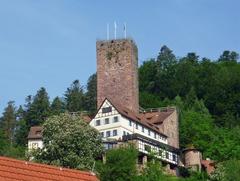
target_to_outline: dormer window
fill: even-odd
[[[102,113],[105,113],[112,112],[112,107],[110,106],[108,107],[106,107],[102,108]]]

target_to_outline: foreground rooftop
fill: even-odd
[[[97,177],[93,174],[89,172],[81,171],[70,169],[52,166],[24,161],[14,159],[5,157],[0,157],[0,180],[9,181],[63,181],[98,181]]]

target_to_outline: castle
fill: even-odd
[[[101,135],[104,146],[106,150],[111,149],[125,143],[131,142],[135,144],[139,152],[138,160],[138,164],[142,165],[147,161],[149,153],[152,152],[156,153],[156,157],[159,158],[168,169],[176,173],[176,170],[179,165],[183,165],[180,158],[179,139],[179,126],[178,113],[176,107],[158,108],[145,110],[139,107],[138,72],[138,52],[137,47],[134,41],[130,39],[116,39],[118,40],[97,41],[96,45],[97,55],[97,105],[98,109],[95,115],[91,120],[87,120],[91,126],[98,130]],[[41,127],[32,127],[29,133],[28,140],[28,146],[29,150],[43,146],[42,142]],[[188,156],[188,164],[191,166],[192,155],[196,150],[185,151]],[[199,155],[198,156],[196,164],[202,164],[198,161],[201,159]]]

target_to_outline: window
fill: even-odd
[[[161,156],[162,158],[163,152],[160,148],[159,151],[159,156]]]
[[[102,108],[102,113],[105,113],[112,112],[112,107],[104,107],[106,108]]]
[[[126,131],[123,131],[123,135],[126,135]]]
[[[96,120],[95,125],[98,126],[100,125],[100,120]]]
[[[176,155],[173,154],[173,161],[178,161],[176,159]]]
[[[119,120],[118,121],[118,116],[115,116],[113,120],[113,122],[118,122]]]
[[[144,150],[148,152],[151,152],[151,146],[147,145],[144,145]]]
[[[138,129],[138,125],[137,122],[135,126],[136,128],[137,129]]]
[[[117,130],[113,130],[113,136],[116,136],[117,134]]]
[[[106,143],[105,145],[104,143],[104,147],[106,150],[111,149],[113,148],[113,144],[109,143]]]
[[[109,118],[105,118],[105,124],[109,124]]]
[[[155,132],[154,134],[154,138],[156,139],[157,138],[157,134]]]
[[[169,159],[169,154],[170,153],[166,152],[166,159]]]
[[[144,134],[144,127],[142,125],[142,131]]]
[[[101,132],[100,134],[103,139],[104,136],[104,132]]]
[[[132,121],[129,120],[129,126],[132,126]]]
[[[111,132],[109,131],[106,132],[106,137],[110,137],[111,136]]]
[[[148,134],[150,137],[151,133],[150,130],[148,130]]]
[[[32,143],[32,147],[33,149],[37,149],[38,147],[38,143]]]

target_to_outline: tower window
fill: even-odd
[[[144,134],[144,127],[142,125],[142,131]]]
[[[151,133],[150,130],[148,130],[148,134],[150,137]]]

